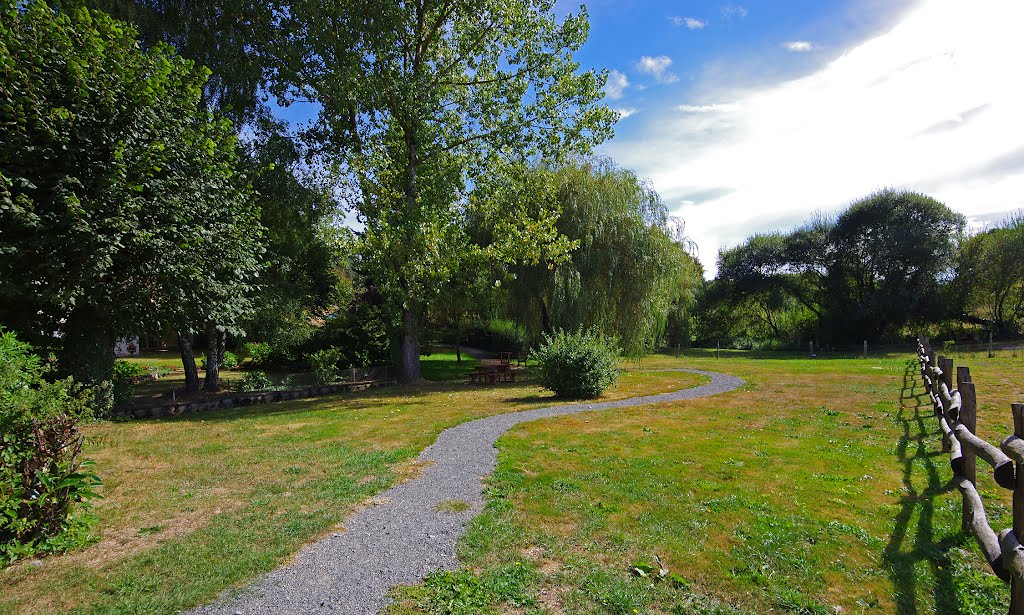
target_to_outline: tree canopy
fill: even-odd
[[[818,216],[793,232],[755,235],[738,247],[721,251],[718,259],[719,273],[706,300],[712,302],[733,302],[734,307],[743,309],[770,329],[764,337],[787,341],[813,335],[832,343],[856,343],[862,340],[881,341],[894,338],[904,325],[934,321],[949,314],[937,294],[952,271],[957,237],[965,225],[965,218],[928,196],[906,191],[884,190],[853,203],[833,218]]]
[[[553,169],[538,168],[531,172],[550,177],[559,214],[555,226],[559,234],[573,243],[568,258],[511,266],[512,279],[506,283],[512,313],[536,334],[558,330],[595,329],[616,338],[629,356],[643,355],[661,341],[670,311],[688,302],[699,282],[698,266],[671,225],[665,204],[649,184],[605,157],[572,160]]]
[[[89,384],[109,379],[114,336],[151,330],[164,323],[199,327],[213,319],[230,326],[241,320],[259,264],[261,228],[245,177],[237,173],[237,142],[229,121],[214,118],[200,106],[200,90],[209,72],[175,55],[170,47],[159,43],[143,53],[138,46],[133,28],[100,12],[76,6],[58,12],[42,1],[4,2],[0,38],[0,64],[7,75],[0,83],[0,121],[5,127],[0,154],[0,319],[34,342],[56,349],[64,371]]]
[[[501,166],[539,156],[556,159],[567,153],[585,151],[610,135],[615,113],[600,103],[604,75],[580,70],[572,56],[588,37],[585,11],[557,23],[549,0],[408,1],[380,3],[323,2],[319,0],[290,0],[283,12],[281,31],[287,33],[279,48],[281,79],[275,92],[287,99],[310,99],[323,105],[319,121],[313,133],[350,173],[358,196],[356,207],[364,227],[362,263],[402,324],[396,332],[402,381],[419,379],[418,317],[454,271],[478,261],[480,255],[507,260],[533,257],[550,236],[522,234],[529,242],[501,244],[507,251],[475,249],[464,229],[468,209],[488,201],[468,196]],[[512,226],[531,225],[531,220],[514,220]]]

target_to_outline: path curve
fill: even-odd
[[[388,602],[388,593],[394,586],[418,583],[426,576],[441,569],[457,570],[456,545],[471,519],[483,510],[483,479],[494,471],[497,458],[496,440],[515,425],[538,419],[612,408],[618,408],[704,397],[734,390],[744,383],[735,376],[697,370],[673,369],[711,377],[709,384],[667,393],[606,402],[560,405],[484,417],[445,430],[419,455],[420,462],[432,462],[417,478],[390,488],[375,498],[378,503],[355,512],[344,521],[345,531],[305,546],[291,563],[260,578],[239,593],[222,598],[220,602],[196,610],[191,613],[244,614],[322,613],[371,614],[379,612]],[[437,512],[434,507],[441,501],[460,500],[470,503],[470,509],[461,513]]]

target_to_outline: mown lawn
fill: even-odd
[[[436,354],[423,363],[427,378],[451,377],[457,380],[373,390],[363,393],[222,411],[174,419],[88,425],[86,455],[97,462],[96,471],[106,483],[95,509],[97,542],[77,552],[16,565],[0,573],[0,613],[169,613],[209,601],[225,590],[282,564],[304,544],[337,528],[349,510],[416,470],[415,457],[445,428],[477,417],[551,404],[553,399],[530,381],[492,387],[466,385],[461,374],[475,362],[454,366]],[[698,376],[662,371],[625,372],[619,385],[606,396],[611,399],[694,386],[704,380]]]
[[[987,570],[974,540],[960,533],[960,494],[946,485],[952,474],[909,355],[862,359],[809,359],[797,354],[768,359],[724,351],[720,360],[705,352],[691,358],[646,359],[644,367],[688,366],[736,374],[748,382],[741,390],[711,398],[542,420],[518,426],[499,441],[499,467],[488,483],[488,505],[459,546],[467,570],[434,575],[421,585],[398,590],[392,613],[804,613],[1006,613],[1009,591]],[[1005,353],[994,360],[979,354],[955,357],[958,365],[970,365],[979,395],[979,434],[996,443],[1010,432],[1009,402],[1024,400],[1024,359]],[[1010,526],[1010,493],[997,487],[987,473],[978,482],[995,530]],[[661,565],[670,573],[655,583]],[[630,570],[638,563],[648,577]]]

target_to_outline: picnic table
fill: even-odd
[[[486,361],[482,364],[474,367],[474,371],[469,374],[469,379],[470,383],[487,383],[494,384],[498,382],[515,382],[515,376],[516,372],[512,365],[512,353],[500,353],[496,362],[492,360]]]

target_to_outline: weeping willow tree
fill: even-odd
[[[543,174],[559,209],[557,231],[575,246],[567,260],[542,262],[514,267],[507,286],[509,314],[535,336],[558,329],[592,328],[617,337],[627,356],[640,356],[651,350],[661,339],[670,313],[691,301],[699,281],[699,270],[660,197],[650,184],[607,158],[579,159],[554,169],[533,169],[531,173]]]

